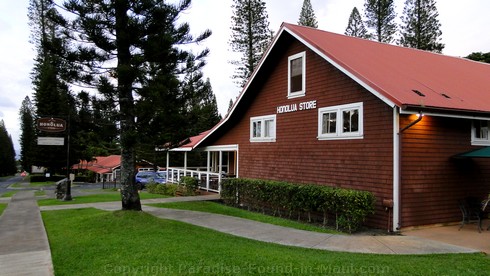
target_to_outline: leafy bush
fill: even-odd
[[[162,184],[154,183],[155,182],[146,184],[146,188],[149,193],[166,195],[171,196],[175,196],[176,191],[177,189],[177,185],[175,184]]]
[[[225,204],[236,206],[245,206],[249,209],[254,209],[263,212],[267,209],[272,211],[273,215],[277,215],[282,216],[283,212],[287,212],[290,218],[294,212],[301,220],[301,214],[307,214],[308,222],[312,221],[311,213],[323,213],[323,224],[328,223],[328,214],[334,214],[335,218],[336,228],[350,232],[355,231],[360,227],[367,216],[374,213],[374,207],[375,199],[374,195],[370,192],[336,188],[318,185],[306,185],[283,182],[251,179],[226,179],[222,184],[221,198]]]
[[[165,195],[171,196],[175,196],[178,186],[177,184],[165,184],[164,186],[166,187],[166,191]]]
[[[197,190],[198,190],[199,186],[198,180],[196,178],[188,176],[183,176],[180,180],[179,185],[177,189],[177,191],[186,196],[191,196],[195,195]]]

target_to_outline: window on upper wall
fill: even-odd
[[[306,66],[305,67],[306,61],[305,62],[306,56],[305,52],[304,52],[288,57],[288,98],[293,98],[300,97],[305,95]]]
[[[490,121],[486,120],[474,120],[472,126],[472,130],[471,141],[472,145],[490,145],[490,130],[489,125],[490,127]]]
[[[266,116],[254,117],[250,118],[250,142],[275,142],[276,136],[276,115],[270,115]]]
[[[363,139],[363,102],[343,105],[320,108],[318,112],[318,140],[339,139]]]

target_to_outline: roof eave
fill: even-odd
[[[481,120],[490,120],[490,112],[486,111],[480,111],[460,109],[449,108],[439,107],[431,107],[418,105],[408,104],[402,104],[400,110],[400,114],[409,114],[422,113],[426,115],[432,116],[454,118],[468,119]]]

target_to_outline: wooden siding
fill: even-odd
[[[457,202],[467,196],[485,197],[490,191],[490,163],[484,159],[453,159],[454,155],[478,148],[471,146],[471,120],[425,116],[421,121],[402,134],[402,152],[401,161],[402,165],[401,186],[401,226],[405,227],[454,222],[461,220],[461,215]],[[402,127],[408,124],[416,118],[412,116],[403,116],[400,121]]]
[[[370,225],[386,229],[388,216],[381,206],[382,198],[392,198],[393,168],[393,129],[392,124],[393,112],[391,108],[300,43],[294,42],[273,60],[274,64],[267,68],[272,68],[261,84],[252,87],[259,87],[259,91],[247,91],[256,95],[243,115],[227,132],[215,141],[214,145],[239,144],[239,173],[240,177],[287,181],[299,183],[310,183],[372,191],[377,197],[376,213],[369,221]],[[318,127],[318,108],[352,103],[363,102],[364,124],[364,139],[318,141],[317,137]],[[300,102],[317,100],[317,109],[277,114],[276,143],[253,143],[249,142],[250,124],[250,117],[276,114],[277,107]],[[294,99],[287,99],[287,61],[289,56],[306,50],[306,96]]]

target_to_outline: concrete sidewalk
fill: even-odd
[[[309,248],[336,251],[362,253],[391,254],[423,254],[446,253],[472,253],[481,251],[460,246],[457,246],[420,237],[408,236],[336,235],[299,230],[228,216],[201,212],[160,208],[143,205],[143,210],[159,218],[175,220],[216,230],[220,232],[265,242]],[[121,202],[115,202],[84,204],[76,204],[38,207],[33,191],[22,191],[14,195],[0,219],[0,275],[53,275],[53,268],[48,240],[40,214],[40,210],[54,210],[88,208],[92,207],[103,210],[112,211],[121,209]],[[187,201],[208,200],[219,199],[219,194],[193,197],[180,197],[142,200],[142,204]]]
[[[464,247],[457,246],[422,238],[410,236],[399,236],[337,235],[313,232],[294,229],[228,216],[201,212],[160,208],[142,205],[143,210],[159,218],[175,220],[215,230],[221,232],[256,240],[292,246],[343,252],[387,254],[423,254],[446,253],[474,253],[480,251]],[[122,207],[120,202],[81,204],[50,206],[41,207],[41,210],[59,210],[73,208],[85,208],[90,207],[109,211],[118,210]],[[211,200],[219,199],[219,195],[208,195],[195,197],[180,197],[157,199],[142,200],[142,204],[184,201]]]
[[[34,196],[34,191],[23,191],[15,194],[11,199],[7,207],[0,218],[0,274],[16,276],[21,275],[53,275],[53,268],[48,240],[44,226],[36,200]]]
[[[240,218],[208,213],[192,211],[169,209],[144,206],[145,211],[157,217],[167,219],[176,220],[203,227],[213,229],[217,231],[251,239],[278,244],[325,250],[358,253],[393,254],[424,254],[447,253],[473,253],[478,251],[476,250],[411,236],[393,236],[343,235],[329,234],[293,229],[249,220]]]

